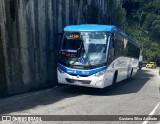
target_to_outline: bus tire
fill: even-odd
[[[112,88],[114,88],[116,85],[118,73],[118,71],[116,71],[113,78],[112,84]]]

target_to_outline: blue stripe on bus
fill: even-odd
[[[83,75],[88,76],[95,74],[106,69],[108,67],[106,66],[105,66],[98,68],[90,70],[85,70],[71,69],[66,67],[61,65],[62,64],[58,64],[58,67],[65,72],[69,74],[79,75]]]

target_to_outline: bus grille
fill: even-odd
[[[90,84],[92,82],[89,80],[78,80],[70,79],[66,78],[66,81],[70,83],[81,82],[79,83],[86,84]]]
[[[86,77],[88,77],[88,75],[80,75],[74,74],[70,74],[68,75],[75,76]]]

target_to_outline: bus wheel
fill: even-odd
[[[116,71],[113,78],[112,84],[112,88],[114,88],[116,84],[117,81],[118,71]]]

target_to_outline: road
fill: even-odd
[[[146,69],[144,68],[138,72],[131,80],[126,80],[121,82],[113,89],[108,88],[102,89],[96,89],[80,87],[68,86],[65,85],[41,91],[15,96],[3,99],[0,100],[0,115],[10,115],[8,114],[17,115],[150,115],[148,114],[156,115],[160,115],[160,93],[159,89],[160,83],[160,78],[158,75],[158,69]],[[94,124],[99,123],[110,124],[124,124],[122,123],[129,124],[160,124],[160,122],[151,121],[147,122],[139,121],[126,121],[106,122],[102,121],[100,122],[85,122],[86,123],[90,123]],[[65,123],[69,124],[74,122],[54,122],[54,123],[60,124]],[[11,122],[0,122],[6,124],[10,124]],[[31,122],[35,124],[40,124],[40,122]],[[52,124],[53,122],[43,122],[43,123],[47,123]],[[79,124],[84,123],[84,122],[75,122]],[[18,122],[13,122],[11,123],[18,124]],[[26,122],[27,124],[31,124],[30,122]]]

